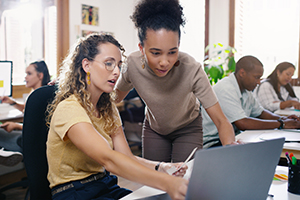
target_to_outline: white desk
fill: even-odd
[[[293,132],[290,132],[286,130],[250,130],[248,131],[244,131],[235,138],[240,139],[246,143],[263,141],[263,139],[276,138],[281,137],[285,137],[287,141],[295,139],[295,134],[300,141],[300,132],[295,132],[297,130],[292,130]],[[287,181],[283,182],[284,181],[273,181],[270,187],[269,193],[275,196],[272,198],[268,196],[267,200],[300,200],[300,195],[296,195],[288,192],[287,189]],[[141,198],[159,194],[164,193],[163,191],[146,186],[142,186],[142,187],[136,190],[132,193],[122,198],[121,200],[129,200]],[[283,151],[281,156],[285,158],[285,152],[288,151],[289,153],[293,152],[296,157],[300,159],[300,143],[285,143]],[[280,174],[284,174],[288,175],[288,168],[281,166],[277,166],[276,173]],[[188,169],[187,173],[184,178],[188,179],[190,177],[193,163],[191,160],[188,164]]]
[[[291,193],[287,191],[287,181],[274,181],[274,179],[270,187],[269,194],[275,195],[274,196],[273,198],[269,197],[268,196],[267,200],[300,200],[300,195],[296,195]],[[283,174],[288,175],[288,168],[286,167],[281,166],[277,166],[276,171],[275,173],[279,174]]]
[[[293,114],[298,116],[300,115],[300,111],[298,110],[293,109],[295,108],[287,108],[283,109],[277,110],[273,113],[280,115],[286,116],[290,115],[294,115]]]
[[[4,104],[0,104],[0,122],[11,121],[22,122],[23,118],[23,113],[20,111],[16,109],[8,104],[2,103]]]
[[[130,194],[120,199],[121,200],[129,200],[141,198],[148,197],[154,195],[165,193],[164,191],[160,190],[150,187],[146,186],[142,186],[142,187],[134,191]],[[193,160],[192,160],[187,163],[188,169],[184,177],[185,179],[189,179],[190,176],[192,171],[193,164]]]
[[[269,194],[271,194],[275,196],[273,198],[269,197],[268,196],[267,200],[300,200],[300,195],[296,195],[288,192],[287,189],[287,181],[280,181],[274,180],[271,185],[269,190]],[[144,186],[130,194],[122,198],[121,200],[129,200],[142,198],[150,196],[160,194],[165,192],[163,191],[146,186]],[[287,167],[277,166],[276,171],[275,173],[288,175],[288,169]],[[189,169],[185,177],[186,178],[190,177],[192,161],[188,164],[189,168]]]
[[[284,137],[288,140],[296,140],[300,141],[300,130],[292,129],[289,132],[287,128],[282,130],[247,130],[236,136],[236,139],[239,139],[246,143],[263,141],[263,140],[275,138]],[[285,143],[283,147],[283,151],[282,152],[281,157],[285,157],[285,152],[293,153],[296,157],[296,158],[300,159],[300,143],[294,142],[290,143]]]

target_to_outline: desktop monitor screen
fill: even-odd
[[[12,65],[13,67],[12,61],[0,61],[0,95],[3,96],[12,96]]]

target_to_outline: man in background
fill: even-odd
[[[232,124],[236,135],[240,133],[240,131],[255,129],[281,129],[285,128],[289,129],[300,128],[300,121],[298,117],[294,115],[284,117],[270,112],[264,109],[256,100],[253,96],[252,92],[260,82],[260,79],[264,71],[262,63],[254,56],[243,56],[237,63],[235,72],[224,78],[215,85],[214,84],[213,89],[216,94],[222,109],[225,115]],[[214,124],[204,109],[201,109],[203,120],[203,148],[207,148],[222,145],[220,141],[218,132]]]

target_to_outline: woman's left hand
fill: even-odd
[[[4,97],[0,97],[0,100],[2,103],[6,103],[11,104],[15,102],[15,101],[10,98],[6,96],[2,96]]]
[[[295,100],[292,100],[292,105],[295,109],[299,110],[300,108],[300,102]]]
[[[170,170],[172,173],[173,171],[172,175],[180,177],[183,177],[185,174],[188,168],[188,166],[182,162],[176,163],[166,163],[162,162],[159,167],[158,171],[162,172],[167,173],[169,174]],[[174,170],[176,172],[173,172]]]
[[[6,122],[2,124],[1,123],[0,127],[4,129],[8,132],[10,132],[14,130],[22,130],[22,125],[18,124],[20,123],[10,122]]]

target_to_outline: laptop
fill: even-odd
[[[189,182],[187,194],[185,199],[188,200],[202,199],[207,200],[224,200],[241,199],[245,200],[262,199],[267,199],[270,186],[272,182],[276,167],[279,161],[285,139],[283,138],[279,138],[260,142],[229,146],[198,150],[195,155],[193,168]],[[148,200],[171,200],[170,196],[166,193],[147,197],[141,199]]]

